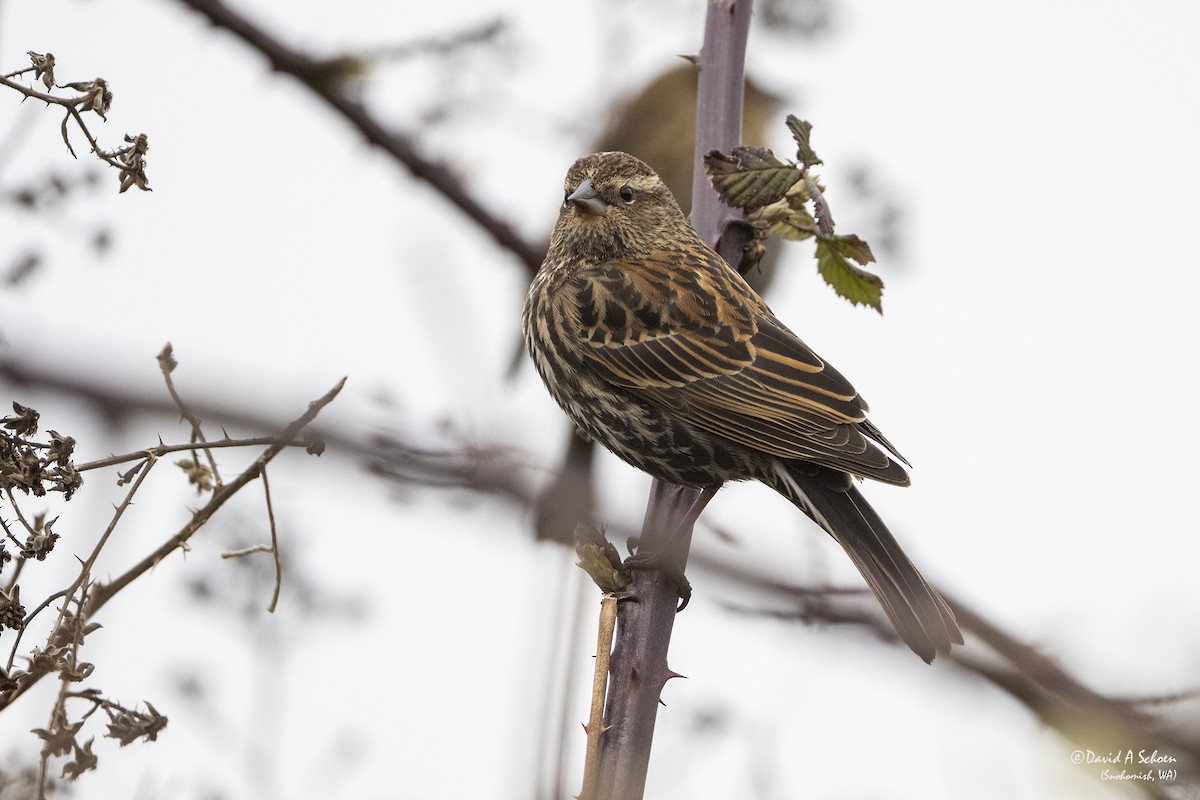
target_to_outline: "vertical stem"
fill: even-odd
[[[628,600],[619,604],[616,642],[611,659],[611,675],[606,713],[606,732],[600,743],[599,779],[595,800],[636,800],[643,795],[661,688],[673,674],[667,665],[667,651],[679,599],[678,581],[662,569],[639,569],[633,571]],[[670,524],[685,517],[699,493],[695,490],[655,480],[653,484],[643,529],[642,547],[671,558],[681,572],[686,561],[692,530],[679,530],[673,541],[666,542],[678,525]]]
[[[604,721],[604,699],[606,695],[610,669],[611,652],[617,616],[618,598],[614,593],[606,592],[603,597],[598,628],[596,658],[593,677],[592,704],[588,723],[585,727],[588,742],[586,755],[583,788],[579,795],[579,800],[589,800],[593,798],[598,780],[600,744],[605,732]]]
[[[606,715],[607,732],[601,739],[599,780],[595,800],[637,800],[643,796],[660,693],[665,682],[676,675],[669,669],[666,658],[679,595],[678,580],[663,570],[634,570],[629,600],[620,604]],[[722,241],[722,231],[732,212],[721,204],[703,169],[702,155],[713,149],[730,150],[740,139],[746,45],[752,0],[716,0],[709,2],[699,66],[696,149],[691,222],[705,239],[717,246],[726,260],[736,264],[741,244]],[[642,532],[642,547],[655,553],[669,554],[680,573],[686,565],[692,530],[678,527],[700,495],[699,490],[656,481],[652,485]]]
[[[715,149],[727,152],[740,143],[744,88],[744,66],[752,0],[723,0],[709,3],[703,45],[700,55],[697,108],[696,152],[694,158],[691,222],[698,232],[715,247],[721,235],[725,223],[733,212],[721,203],[704,170],[703,155]]]

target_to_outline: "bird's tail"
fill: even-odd
[[[890,531],[853,484],[853,479],[844,473],[805,463],[776,461],[771,485],[803,511],[834,538],[846,551],[880,602],[897,631],[911,649],[928,663],[936,654],[949,654],[951,645],[963,642],[954,614],[940,594],[928,584],[902,550]]]

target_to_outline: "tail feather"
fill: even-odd
[[[791,501],[831,535],[846,551],[880,602],[897,631],[911,649],[928,663],[936,656],[948,654],[952,645],[963,642],[954,614],[940,594],[928,584],[902,550],[890,531],[852,483],[839,484],[844,474],[807,464],[801,465],[778,461],[772,486]]]

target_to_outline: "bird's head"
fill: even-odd
[[[564,183],[564,199],[554,231],[551,246],[572,260],[602,261],[648,253],[658,243],[676,238],[671,233],[688,224],[671,192],[651,168],[637,158],[622,152],[602,152],[579,158],[569,170]]]

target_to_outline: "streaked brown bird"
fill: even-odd
[[[593,144],[593,150],[624,150],[649,164],[680,202],[685,214],[691,195],[696,126],[697,65],[678,59],[676,64],[657,75],[633,95],[606,109],[609,125]],[[590,521],[595,500],[592,473],[593,443],[574,436],[569,440],[557,477],[543,488],[533,511],[538,538],[570,542],[577,523]],[[742,143],[754,145],[765,144],[768,123],[779,114],[779,100],[747,77],[744,89]],[[778,270],[780,248],[770,241],[761,260],[743,275],[759,293],[765,293]]]
[[[925,581],[854,484],[855,475],[902,486],[910,483],[900,455],[866,416],[869,407],[849,382],[780,322],[753,289],[693,230],[671,193],[650,167],[624,152],[603,152],[580,158],[566,174],[564,198],[545,261],[531,285],[523,315],[524,339],[549,392],[580,430],[630,464],[662,480],[706,490],[702,500],[727,481],[759,480],[782,494],[840,543],[870,586],[904,641],[927,662],[962,640],[953,613],[938,593]]]

